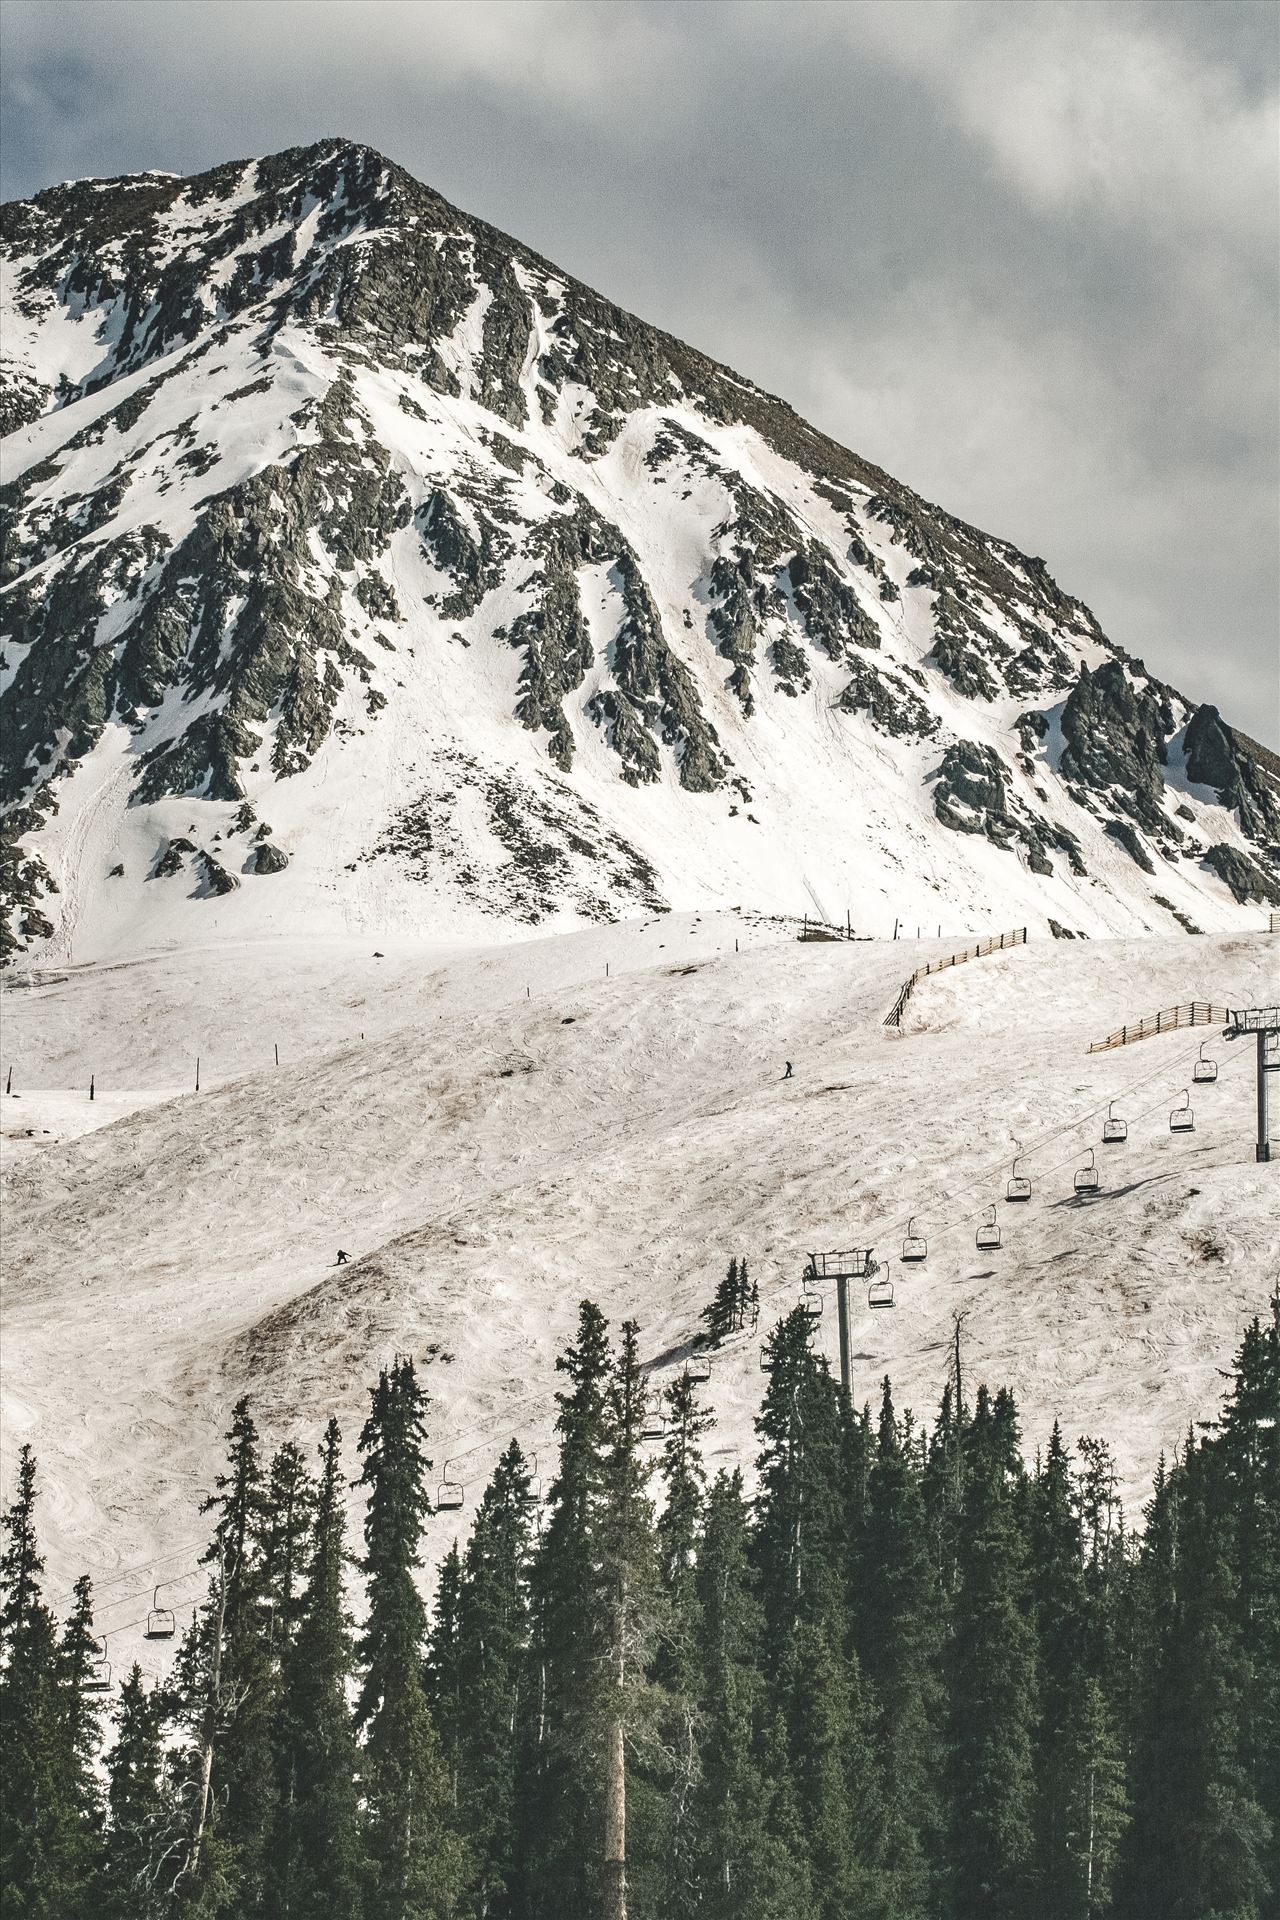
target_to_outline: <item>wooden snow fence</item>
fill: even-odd
[[[900,1029],[903,1014],[917,983],[930,976],[965,962],[1026,943],[1027,932],[1026,927],[995,936],[974,946],[918,968],[903,984],[883,1023],[887,1027]]]

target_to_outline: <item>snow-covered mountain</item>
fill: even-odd
[[[361,146],[330,140],[185,179],[152,174],[74,183],[4,207],[3,797],[10,947],[90,959],[168,940],[393,933],[482,939],[675,907],[748,904],[888,929],[891,923],[1121,934],[1257,924],[1257,901],[1280,902],[1280,762],[1128,658],[1036,560],[935,508],[724,367],[628,314]]]

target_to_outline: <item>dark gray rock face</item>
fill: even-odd
[[[1012,776],[1004,761],[991,747],[960,740],[945,750],[933,794],[934,813],[944,826],[958,832],[983,835],[996,846],[1009,851],[1021,844],[1031,871],[1050,876],[1054,870],[1049,854],[1054,848],[1064,854],[1073,873],[1085,873],[1078,841],[1068,830],[1036,814],[1012,793]]]
[[[1140,838],[1134,829],[1128,822],[1117,820],[1107,821],[1104,831],[1121,845],[1140,868],[1147,873],[1155,873],[1155,868]]]
[[[256,845],[251,856],[251,868],[253,873],[260,875],[282,872],[289,864],[287,855],[280,849],[269,842],[263,841]]]
[[[1060,765],[1063,776],[1086,789],[1111,793],[1115,801],[1142,824],[1159,833],[1168,825],[1162,807],[1167,740],[1173,730],[1174,716],[1162,689],[1159,696],[1150,684],[1135,686],[1120,661],[1108,661],[1094,672],[1083,666],[1062,711],[1063,752]]]
[[[1244,747],[1238,735],[1222,720],[1215,706],[1203,705],[1195,710],[1185,730],[1184,745],[1188,779],[1215,789],[1223,804],[1234,809],[1247,836],[1258,839],[1280,840],[1280,778],[1267,775],[1257,757]]]
[[[1280,886],[1272,875],[1238,849],[1224,843],[1219,843],[1207,848],[1203,863],[1222,879],[1239,903],[1255,900],[1274,906],[1280,906]]]

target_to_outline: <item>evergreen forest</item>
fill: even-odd
[[[687,1369],[655,1396],[631,1321],[613,1333],[589,1300],[558,1363],[557,1463],[540,1475],[513,1439],[424,1599],[423,1531],[437,1496],[428,1393],[411,1356],[398,1357],[373,1384],[363,1428],[345,1441],[332,1420],[313,1448],[265,1448],[246,1400],[233,1409],[222,1470],[205,1504],[207,1586],[160,1685],[134,1667],[105,1686],[88,1579],[61,1620],[44,1599],[37,1460],[22,1450],[0,1558],[0,1903],[11,1920],[906,1920],[1280,1920],[1280,1294],[1244,1335],[1219,1413],[1158,1464],[1140,1524],[1123,1514],[1107,1442],[1052,1432],[1029,1458],[1013,1396],[966,1379],[960,1342],[932,1425],[896,1405],[887,1379],[877,1402],[855,1408],[814,1349],[803,1306],[767,1334],[752,1474],[707,1469],[709,1418]],[[707,1320],[716,1341],[753,1317],[746,1268],[736,1269]]]

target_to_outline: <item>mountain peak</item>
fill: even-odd
[[[1042,562],[932,506],[738,375],[625,311],[354,141],[334,137],[182,179],[149,175],[61,188],[4,209],[7,303],[0,401],[10,438],[4,589],[9,938],[20,947],[199,937],[205,900],[219,899],[219,925],[262,932],[282,905],[319,925],[470,931],[726,900],[867,922],[1027,923],[1084,933],[1239,923],[1252,900],[1275,898],[1280,806],[1273,768],[1217,717],[1204,717],[1112,643]]]

